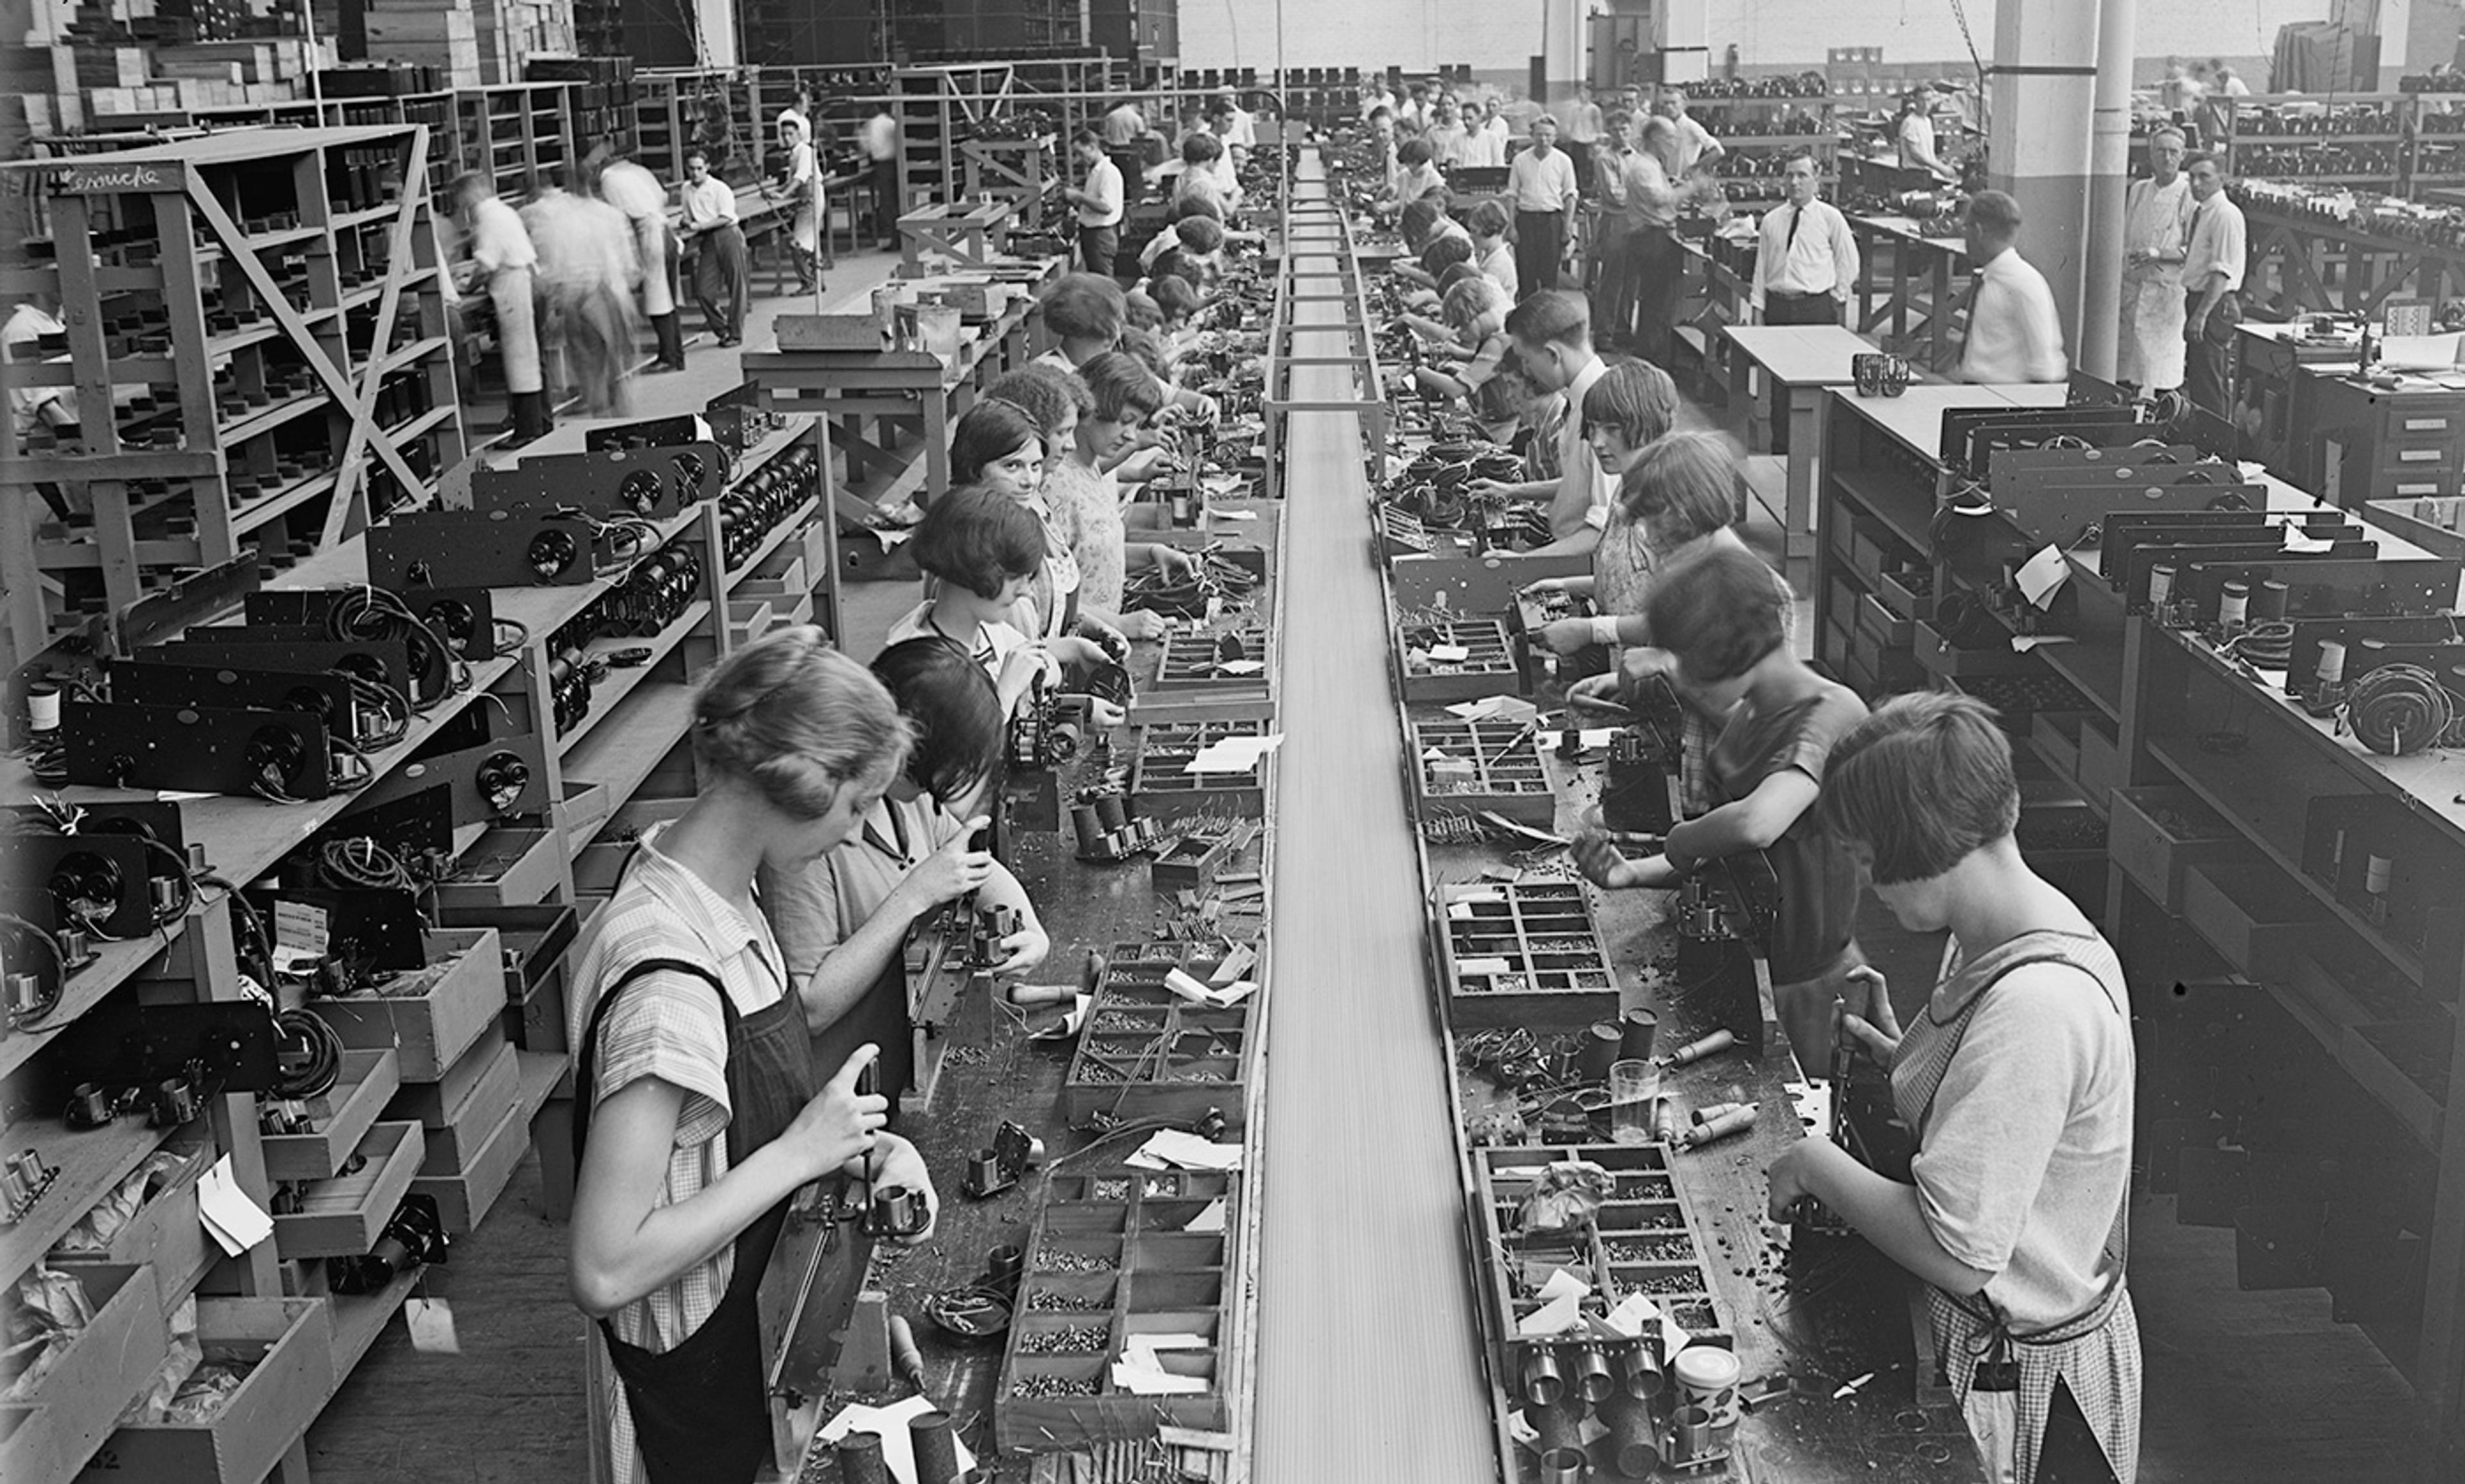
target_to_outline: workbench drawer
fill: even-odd
[[[2275,977],[2285,954],[2316,943],[2322,929],[2336,921],[2332,915],[2277,868],[2267,862],[2216,861],[2188,868],[2184,879],[2182,914],[2234,968],[2256,977]]]
[[[305,1101],[307,1115],[313,1121],[313,1132],[264,1136],[262,1142],[267,1177],[273,1181],[327,1180],[340,1170],[383,1112],[400,1085],[397,1054],[390,1048],[380,1051],[345,1051],[336,1084],[324,1095]]]
[[[463,929],[442,928],[422,934],[430,962],[426,969],[402,977],[384,990],[313,1000],[309,1008],[331,1026],[346,1048],[371,1050],[394,1047],[400,1053],[399,1074],[404,1083],[434,1080],[499,1017],[506,1004],[506,983],[499,935],[494,928]]]
[[[14,1484],[56,1484],[78,1474],[110,1437],[120,1412],[160,1369],[167,1351],[167,1327],[154,1273],[147,1267],[82,1265],[62,1269],[83,1289],[93,1318],[57,1356],[46,1377],[25,1403],[0,1406],[0,1476]],[[139,1473],[128,1477],[172,1477]]]
[[[566,856],[566,836],[560,829],[500,827],[488,830],[458,862],[453,874],[434,887],[438,903],[443,908],[484,907],[538,902],[563,888]]]
[[[513,1172],[530,1144],[530,1129],[519,1106],[509,1107],[458,1170],[441,1174],[421,1174],[411,1182],[412,1192],[436,1201],[441,1224],[449,1233],[465,1234],[473,1232],[509,1183]]]
[[[2251,849],[2230,823],[2186,787],[2174,785],[2115,789],[2111,795],[2108,842],[2111,858],[2154,899],[2171,913],[2182,910],[2185,873],[2193,866],[2240,858]]]
[[[225,1254],[207,1233],[198,1213],[198,1183],[220,1156],[213,1144],[169,1145],[167,1152],[187,1156],[181,1165],[167,1177],[103,1247],[70,1252],[56,1247],[48,1259],[56,1267],[150,1267],[167,1312],[192,1291],[198,1279]]]
[[[208,1360],[237,1359],[255,1362],[220,1410],[205,1423],[127,1426],[114,1431],[90,1474],[89,1484],[120,1479],[177,1480],[187,1484],[252,1484],[266,1477],[305,1432],[334,1393],[331,1302],[322,1298],[201,1298],[198,1303],[198,1335]]]
[[[283,1260],[363,1255],[369,1251],[417,1174],[424,1153],[424,1136],[418,1123],[379,1121],[358,1148],[366,1163],[355,1173],[311,1184],[302,1192],[297,1212],[274,1215],[277,1252]]]
[[[1875,645],[1883,648],[1904,648],[1911,644],[1914,632],[1914,621],[1900,616],[1872,594],[1861,594],[1854,610],[1855,631],[1868,636]]]

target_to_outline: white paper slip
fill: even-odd
[[[1265,667],[1263,661],[1252,659],[1238,659],[1220,662],[1216,667],[1220,674],[1238,676],[1261,674]]]
[[[1604,1317],[1603,1322],[1621,1336],[1640,1339],[1647,1325],[1657,1325],[1659,1318],[1658,1308],[1647,1295],[1631,1294]]]
[[[404,1312],[411,1341],[415,1351],[433,1354],[460,1354],[458,1339],[450,1303],[442,1299],[411,1297],[405,1301]]]
[[[1222,1197],[1212,1201],[1181,1229],[1187,1233],[1221,1233],[1226,1229],[1227,1214],[1226,1202]]]
[[[201,1177],[198,1186],[199,1212],[205,1226],[230,1256],[236,1256],[254,1248],[274,1233],[274,1220],[237,1185],[230,1154],[225,1154]]]
[[[937,1409],[932,1399],[919,1395],[886,1406],[871,1406],[855,1403],[845,1407],[815,1434],[825,1444],[834,1445],[855,1429],[872,1433],[881,1437],[883,1463],[899,1484],[916,1484],[918,1476],[909,1429],[914,1418]],[[963,1439],[955,1439],[958,1469],[964,1476],[975,1469],[975,1456]]]
[[[2041,634],[2037,635],[2013,635],[2010,641],[2010,650],[2016,653],[2027,653],[2037,648],[2076,642],[2072,635]]]
[[[1210,1383],[1202,1378],[1182,1376],[1158,1368],[1151,1368],[1125,1362],[1115,1362],[1110,1370],[1114,1384],[1121,1390],[1136,1395],[1204,1394],[1210,1387]]]
[[[1210,512],[1210,519],[1218,520],[1246,521],[1255,521],[1257,517],[1255,511],[1241,511],[1221,510]]]
[[[2060,549],[2051,543],[2030,557],[2016,574],[2017,584],[2024,597],[2040,609],[2049,609],[2054,595],[2069,578],[2068,565]]]
[[[2301,527],[2289,521],[2282,528],[2284,535],[2284,549],[2290,552],[2305,554],[2316,554],[2331,550],[2335,544],[2333,541],[2312,538],[2304,534]]]
[[[1543,1299],[1553,1299],[1566,1295],[1581,1297],[1591,1292],[1590,1286],[1563,1268],[1555,1270],[1538,1293]]]
[[[1452,644],[1432,645],[1429,654],[1432,661],[1441,663],[1462,663],[1469,659],[1470,652],[1467,647]]]
[[[1580,1299],[1572,1294],[1565,1294],[1551,1299],[1518,1322],[1519,1335],[1529,1338],[1560,1334],[1573,1327],[1580,1319]]]

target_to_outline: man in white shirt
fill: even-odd
[[[1844,214],[1819,197],[1820,187],[1813,151],[1801,147],[1788,156],[1783,172],[1788,203],[1765,213],[1762,223],[1750,302],[1763,324],[1837,324],[1861,269],[1857,247]]]
[[[2185,169],[2195,203],[2181,277],[2185,299],[2186,349],[2184,389],[2194,405],[2222,416],[2229,412],[2228,355],[2241,314],[2239,295],[2246,265],[2247,234],[2245,219],[2238,206],[2226,195],[2224,172],[2215,157],[2203,153],[2187,157]]]
[[[1119,230],[1124,214],[1124,181],[1120,167],[1106,152],[1104,138],[1092,129],[1081,128],[1073,141],[1072,156],[1085,173],[1082,187],[1064,187],[1063,195],[1077,209],[1077,243],[1082,272],[1112,277],[1119,249]]]
[[[1588,188],[1594,179],[1592,158],[1594,147],[1602,138],[1605,130],[1605,114],[1597,102],[1579,88],[1566,106],[1562,147],[1573,164],[1579,184]]]
[[[1384,108],[1391,117],[1397,109],[1397,100],[1382,81],[1364,84],[1360,108],[1361,118],[1366,122],[1378,109]]]
[[[1433,163],[1442,170],[1470,163],[1470,137],[1461,120],[1457,107],[1453,101],[1443,100],[1435,105],[1431,125],[1424,131],[1423,138],[1430,145]]]
[[[1217,131],[1233,156],[1236,166],[1256,148],[1254,116],[1240,107],[1234,90],[1229,85],[1218,89],[1211,112],[1226,122]]]
[[[2180,388],[2185,374],[2185,305],[2182,278],[2195,200],[2188,178],[2181,172],[2186,139],[2180,129],[2167,125],[2150,134],[2146,148],[2151,176],[2130,182],[2127,190],[2117,377],[2120,382],[2147,392]]]
[[[601,168],[598,184],[600,199],[623,213],[633,227],[639,273],[642,313],[654,330],[658,351],[653,370],[680,371],[686,367],[674,277],[677,255],[667,213],[667,189],[648,168],[626,156],[611,160]]]
[[[1103,117],[1101,129],[1107,153],[1121,173],[1125,203],[1140,199],[1144,184],[1144,162],[1142,152],[1148,126],[1142,106],[1136,99],[1125,98]]]
[[[735,189],[710,172],[707,151],[696,146],[686,156],[688,179],[681,191],[682,225],[686,237],[695,243],[694,293],[717,343],[723,347],[740,344],[746,301],[748,252],[741,228]]]
[[[1585,395],[1607,369],[1591,344],[1588,306],[1581,294],[1554,290],[1528,297],[1510,312],[1504,323],[1526,376],[1540,388],[1559,394],[1557,432],[1560,475],[1557,480],[1513,483],[1477,478],[1469,488],[1476,498],[1550,501],[1549,518],[1555,540],[1524,556],[1583,555],[1596,548],[1607,524],[1615,487],[1586,443],[1583,411]]]
[[[882,251],[896,250],[898,243],[897,217],[901,214],[898,180],[898,122],[888,101],[878,102],[863,126],[861,143],[870,166],[877,242]]]
[[[1546,113],[1536,116],[1532,125],[1531,147],[1517,156],[1510,166],[1508,195],[1516,207],[1517,274],[1523,297],[1556,288],[1565,251],[1567,218],[1579,200],[1579,188],[1572,162],[1555,146],[1559,126]]]
[[[1972,300],[1960,365],[1960,380],[1983,384],[2051,383],[2064,381],[2068,369],[2056,306],[2044,276],[2021,257],[2014,245],[2022,221],[2018,203],[2006,192],[1986,189],[1971,197],[1966,215],[1966,247],[1972,266]]]
[[[1670,364],[1677,309],[1684,276],[1685,252],[1675,233],[1677,212],[1693,187],[1673,180],[1666,163],[1674,151],[1675,126],[1665,116],[1654,115],[1644,121],[1636,148],[1622,157],[1621,173],[1626,201],[1625,284],[1632,303],[1632,318],[1607,326],[1606,337],[1632,336],[1632,348],[1643,358],[1664,366]]]
[[[1707,166],[1725,153],[1725,147],[1687,112],[1688,99],[1681,88],[1664,85],[1658,89],[1655,110],[1669,120],[1676,131],[1677,175],[1683,177],[1690,174],[1699,166]]]
[[[497,196],[489,176],[469,171],[453,182],[450,193],[471,240],[471,289],[484,289],[491,301],[509,404],[512,443],[527,443],[550,431],[550,414],[544,394],[534,284],[539,255],[519,214]]]
[[[69,385],[32,386],[20,378],[0,378],[9,382],[8,396],[13,433],[21,440],[34,427],[63,428],[76,426],[80,421],[76,390]],[[0,328],[0,365],[38,364],[51,361],[67,364],[67,354],[46,355],[39,344],[44,336],[64,336],[66,324],[44,305],[30,299],[17,303]]]
[[[1488,103],[1473,100],[1465,104],[1467,136],[1466,163],[1477,166],[1502,167],[1507,164],[1507,146],[1510,131],[1499,105],[1494,101]]]

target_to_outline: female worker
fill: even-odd
[[[1007,722],[993,685],[966,649],[944,637],[923,637],[891,645],[872,664],[915,735],[906,764],[839,846],[798,870],[763,869],[758,877],[761,903],[779,941],[791,980],[799,985],[816,1069],[838,1066],[861,1045],[879,1046],[880,1090],[893,1103],[915,1082],[902,949],[909,929],[945,904],[974,892],[984,905],[1012,908],[1022,925],[1003,941],[994,974],[1020,974],[1043,961],[1051,945],[1025,890],[1008,869],[975,845],[1003,760]]]
[[[615,1374],[609,1441],[619,1482],[751,1481],[772,1451],[754,1298],[794,1190],[842,1173],[919,1191],[929,1216],[937,1205],[923,1162],[907,1141],[881,1132],[887,1102],[855,1087],[877,1050],[863,1045],[835,1069],[812,1066],[797,990],[752,891],[757,872],[795,873],[843,842],[889,785],[908,754],[908,730],[882,686],[809,625],[770,635],[719,662],[696,692],[690,740],[701,787],[681,816],[646,832],[578,967],[569,1029],[578,1049],[575,1137],[578,1169],[569,1249],[573,1298],[598,1324]]]
[[[1658,563],[1645,511],[1663,503],[1663,480],[1631,481],[1626,477],[1647,450],[1668,433],[1677,410],[1678,393],[1667,373],[1647,361],[1628,361],[1607,369],[1586,392],[1582,409],[1585,438],[1593,458],[1618,488],[1588,577],[1543,579],[1529,586],[1531,590],[1575,592],[1590,599],[1600,617],[1560,619],[1546,626],[1539,636],[1549,650],[1563,655],[1574,655],[1594,645],[1607,646],[1614,657],[1619,619],[1644,614],[1652,575]],[[1725,460],[1721,473],[1734,479]]]
[[[1989,708],[1972,698],[1931,692],[1895,698],[1833,745],[1819,808],[1826,825],[1868,869],[1877,896],[1910,931],[1950,931],[1945,974],[1903,1034],[1877,972],[1859,969],[1845,1031],[1890,1072],[1895,1112],[1917,1138],[1909,1185],[1874,1173],[1827,1139],[1800,1139],[1769,1167],[1769,1213],[1785,1220],[1802,1198],[1815,1198],[1927,1284],[1934,1344],[1994,1480],[2132,1480],[2136,1472],[2142,1355],[2124,1271],[2136,1069],[2125,984],[2115,953],[2071,899],[2030,869],[2012,836],[2020,803],[2008,742]]]

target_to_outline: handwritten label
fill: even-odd
[[[128,190],[160,190],[176,188],[179,179],[176,170],[164,165],[118,163],[64,166],[53,176],[55,188],[58,192],[82,194]]]

